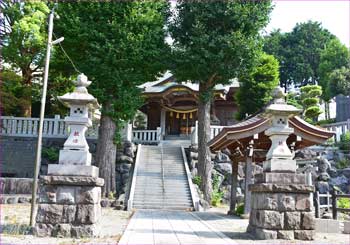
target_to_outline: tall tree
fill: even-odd
[[[319,84],[322,88],[323,92],[322,94],[322,98],[325,102],[325,111],[326,119],[329,119],[330,115],[328,102],[332,98],[329,88],[329,84],[330,74],[335,70],[345,66],[349,65],[350,61],[350,53],[348,48],[340,42],[338,38],[334,38],[328,43],[326,45],[325,49],[321,51],[320,62],[318,69],[319,74],[320,78],[319,80]]]
[[[236,96],[236,100],[239,106],[239,110],[237,116],[238,119],[244,119],[246,114],[250,115],[255,113],[259,111],[267,102],[271,100],[271,93],[274,88],[278,85],[279,81],[279,65],[277,59],[273,56],[262,53],[258,60],[257,65],[253,67],[251,73],[242,74],[239,78],[241,85]]]
[[[350,95],[350,66],[346,67],[343,67],[339,69],[333,71],[329,76],[329,85],[328,83],[329,88],[328,88],[330,96],[333,97],[339,94],[348,95]]]
[[[190,80],[199,83],[198,122],[198,149],[199,153],[198,166],[198,171],[201,178],[201,188],[207,201],[211,200],[211,164],[210,153],[207,143],[210,138],[210,107],[213,94],[213,88],[218,84],[228,84],[230,79],[237,77],[243,71],[247,70],[256,56],[256,51],[260,49],[260,44],[259,31],[267,24],[269,14],[272,8],[270,1],[211,1],[205,2],[181,0],[177,2],[176,13],[169,24],[169,28],[171,35],[174,40],[172,54],[172,70],[178,80]]]
[[[132,119],[137,109],[141,104],[142,100],[137,85],[147,81],[152,81],[163,70],[167,52],[167,46],[165,42],[165,25],[168,12],[168,3],[164,1],[125,1],[117,3],[107,2],[60,3],[57,11],[61,19],[56,22],[56,36],[64,36],[65,40],[62,44],[64,48],[76,65],[78,69],[86,74],[93,82],[89,89],[98,99],[102,107],[102,111],[97,149],[96,161],[100,168],[100,176],[106,180],[103,190],[103,196],[116,191],[115,180],[116,134],[123,122]],[[57,52],[56,56],[58,60],[56,70],[62,68],[62,72],[76,73],[67,59],[63,58]]]
[[[325,46],[330,40],[336,38],[328,30],[323,28],[319,22],[309,21],[305,23],[299,23],[293,28],[292,32],[282,34],[274,32],[269,36],[265,38],[265,42],[264,51],[275,56],[280,61],[280,74],[286,90],[288,84],[293,83],[298,86],[309,84],[316,84],[319,80],[319,68],[321,53]],[[270,40],[276,40],[272,44]],[[278,45],[278,47],[274,47],[273,45]]]
[[[1,35],[3,38],[1,45],[2,45],[2,53],[4,61],[12,66],[12,68],[21,72],[22,78],[21,84],[22,83],[24,90],[25,97],[29,101],[25,107],[24,105],[22,115],[29,117],[31,116],[32,83],[35,72],[39,70],[43,65],[43,61],[45,53],[47,36],[46,32],[46,21],[49,10],[47,6],[44,2],[36,1],[18,1],[4,0],[1,4],[3,17]]]

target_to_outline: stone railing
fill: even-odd
[[[198,122],[197,120],[195,126],[191,128],[191,144],[198,144]],[[212,139],[221,132],[221,130],[226,126],[217,126],[211,125],[210,128],[210,140]]]
[[[0,116],[0,135],[8,136],[25,137],[36,137],[38,134],[39,122],[39,118],[14,117],[10,116]],[[62,120],[58,114],[53,118],[45,118],[43,126],[43,137],[48,138],[67,138],[68,136],[69,130],[63,118]],[[87,134],[87,138],[97,139],[98,133],[98,126],[95,122],[92,127],[88,129]]]
[[[132,133],[133,136],[132,141],[135,143],[141,144],[154,143],[158,144],[161,140],[161,128],[159,127],[155,130],[133,130]]]
[[[337,142],[341,141],[340,140],[340,136],[345,133],[350,131],[350,119],[349,119],[346,121],[329,124],[323,125],[321,126],[327,129],[327,130],[335,132],[336,134],[334,137],[334,141]]]

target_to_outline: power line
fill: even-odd
[[[73,61],[69,56],[63,47],[61,43],[59,43],[59,45],[61,49],[72,65],[76,72],[80,73],[78,74],[83,73],[79,71]],[[55,34],[54,32],[53,35],[55,38],[56,40],[57,38]]]

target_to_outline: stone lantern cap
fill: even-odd
[[[285,100],[286,95],[281,87],[276,87],[273,92],[273,96],[274,102],[266,108],[266,113],[271,115],[275,115],[288,116],[288,117],[296,115],[301,113],[302,110],[295,107],[296,106],[288,105]]]
[[[77,80],[73,81],[73,82],[76,86],[73,92],[71,93],[67,93],[62,96],[58,96],[59,101],[61,101],[65,106],[69,107],[72,105],[85,105],[89,107],[91,109],[96,109],[100,107],[98,103],[96,98],[90,94],[88,92],[86,88],[87,87],[91,84],[91,81],[88,81],[87,76],[83,75],[85,74],[82,74],[78,75]]]

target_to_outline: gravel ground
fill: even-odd
[[[14,204],[8,205],[0,205],[1,217],[1,223],[0,244],[117,244],[127,225],[132,214],[132,212],[115,210],[112,208],[102,208],[101,229],[100,237],[91,239],[89,238],[82,239],[64,238],[41,238],[30,235],[25,235],[29,228],[28,228],[30,213],[30,205],[24,204]]]

